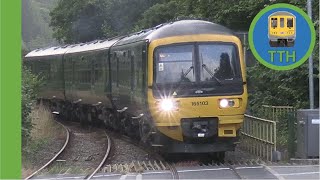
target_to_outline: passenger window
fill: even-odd
[[[292,28],[293,26],[293,18],[287,18],[287,26],[288,28]]]
[[[284,26],[284,18],[280,18],[280,27],[283,28]]]
[[[277,26],[277,18],[271,18],[271,26],[274,28],[278,27]]]

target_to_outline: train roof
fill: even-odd
[[[126,44],[138,41],[148,40],[151,41],[157,39],[168,37],[186,35],[209,34],[233,35],[235,34],[229,29],[221,25],[206,21],[200,20],[180,20],[182,21],[178,21],[159,25],[153,28],[144,30],[127,36],[123,38],[116,43],[115,42],[115,46],[120,45]]]
[[[53,56],[68,54],[83,52],[93,51],[107,49],[111,47],[118,39],[113,39],[111,40],[98,40],[86,43],[83,43],[71,45],[60,46],[45,48],[37,49],[28,53],[25,57],[29,58],[34,57]]]
[[[234,35],[234,33],[229,29],[221,25],[206,21],[198,20],[183,20],[179,21],[173,22],[158,25],[158,26],[125,36],[120,37],[109,40],[97,40],[90,42],[71,45],[60,46],[45,48],[37,49],[29,53],[24,57],[29,58],[36,57],[51,56],[69,54],[83,52],[93,51],[107,49],[114,45],[114,46],[118,46],[135,42],[142,41],[151,41],[157,39],[168,37],[186,35],[209,34]]]
[[[113,39],[111,40],[98,40],[88,43],[83,43],[75,45],[72,46],[66,53],[66,54],[70,54],[74,53],[83,52],[94,51],[106,49],[110,48],[113,44],[119,40],[120,39]]]
[[[70,46],[66,45],[67,46],[57,46],[53,47],[41,48],[34,50],[28,53],[25,57],[29,58],[33,57],[50,56],[61,55],[65,54],[65,53],[69,48],[70,50]]]
[[[272,13],[269,17],[272,16],[285,16],[289,15],[294,16],[292,13],[285,11],[280,11]]]

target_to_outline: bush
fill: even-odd
[[[249,107],[250,111],[256,113],[258,116],[262,105],[285,106],[292,106],[297,109],[304,108],[308,108],[309,103],[308,80],[308,64],[307,62],[299,67],[289,71],[277,71],[269,69],[258,63],[253,67],[248,68],[248,73],[249,103]],[[319,71],[315,68],[314,71],[314,92],[315,94],[314,99],[315,103],[315,107],[319,107],[319,95],[319,83]],[[314,62],[315,67],[319,66],[318,62]]]
[[[31,70],[28,68],[24,66],[22,69],[22,91],[21,89],[22,97],[21,107],[22,109],[22,117],[22,145],[25,145],[28,141],[30,137],[30,133],[32,128],[31,118],[30,114],[33,107],[36,101],[37,95],[37,91],[39,88],[41,84],[42,80],[36,75],[32,74]]]

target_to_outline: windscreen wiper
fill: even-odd
[[[189,67],[189,68],[183,75],[184,78],[186,78],[186,76],[190,73],[193,68],[194,70],[194,67],[193,66]]]
[[[186,76],[190,73],[193,68],[194,70],[194,66],[190,66],[187,70],[182,76],[184,77],[182,78],[181,77],[181,80],[178,82],[177,87],[179,87],[183,81],[184,80],[183,78],[186,78]]]
[[[217,81],[219,85],[223,85],[222,84],[221,80],[217,78],[214,74],[206,65],[207,64],[202,64],[202,68],[206,70],[211,76],[212,77]]]

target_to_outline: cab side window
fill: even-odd
[[[277,18],[271,18],[271,27],[276,28],[277,26]]]
[[[293,26],[293,18],[287,18],[287,26],[288,28],[292,28]]]

